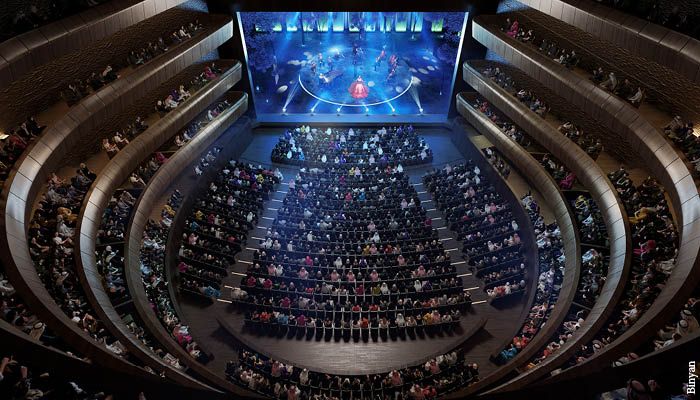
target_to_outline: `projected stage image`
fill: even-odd
[[[352,116],[383,115],[445,115],[449,106],[460,40],[467,14],[446,12],[422,13],[397,12],[393,13],[322,12],[316,13],[249,12],[240,14],[258,119],[273,118],[278,120],[285,115],[303,114]]]

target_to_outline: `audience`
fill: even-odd
[[[470,296],[464,293],[462,283],[425,215],[415,190],[401,170],[401,165],[383,167],[357,164],[322,168],[302,168],[293,181],[275,220],[254,254],[254,261],[242,283],[246,296],[235,300],[248,308],[247,319],[254,325],[274,319],[275,324],[285,329],[301,327],[309,333],[343,335],[349,339],[350,334],[367,337],[370,331],[384,335],[404,333],[405,329],[442,328],[449,329],[458,324],[462,308],[470,303]]]
[[[274,360],[241,348],[237,362],[229,362],[226,367],[226,376],[232,381],[264,395],[288,400],[301,399],[326,400],[336,400],[352,398],[383,398],[420,400],[436,398],[461,387],[467,386],[479,380],[479,368],[477,364],[466,362],[461,354],[454,352],[440,355],[421,364],[391,371],[387,374],[371,374],[355,376],[349,375],[334,375],[310,371]]]
[[[13,356],[5,356],[0,361],[0,391],[6,399],[58,399],[81,400],[103,400],[112,399],[111,395],[89,389],[84,389],[75,381],[65,378],[66,374],[61,378],[52,374],[56,371],[51,371],[40,365],[28,367],[21,361],[16,360]],[[90,382],[86,384],[92,386]]]
[[[384,166],[388,163],[401,163],[405,166],[432,162],[432,151],[427,143],[418,137],[412,125],[375,129],[349,129],[329,128],[325,130],[303,126],[292,129],[288,129],[272,151],[272,162],[317,166],[347,164],[363,164]]]
[[[499,173],[505,179],[507,179],[510,173],[510,167],[506,161],[503,157],[498,151],[495,146],[482,149],[487,159],[491,164]]]
[[[169,225],[149,220],[144,231],[140,257],[141,261],[140,269],[141,269],[144,287],[152,308],[159,318],[163,325],[177,343],[188,352],[190,356],[199,362],[204,363],[208,362],[211,356],[202,351],[189,333],[189,327],[180,322],[172,303],[165,278],[165,243],[168,237]],[[182,202],[182,197],[176,190],[162,210],[163,220],[172,217]]]
[[[227,266],[234,262],[234,256],[246,241],[248,231],[253,228],[265,200],[269,199],[269,195],[283,178],[279,170],[274,171],[231,160],[219,173],[209,185],[208,190],[197,198],[185,226],[183,233],[178,269],[180,280],[179,290],[182,292],[214,299],[221,297],[221,279],[227,275]]]
[[[81,284],[74,270],[74,251],[75,223],[85,195],[96,175],[81,163],[74,177],[67,181],[52,173],[48,180],[46,191],[37,205],[30,223],[28,232],[30,252],[39,276],[50,294],[57,304],[76,325],[117,355],[126,356],[126,348],[109,333],[95,316],[86,298]]]
[[[675,266],[678,248],[678,238],[676,228],[669,210],[663,189],[653,178],[649,177],[639,186],[635,186],[624,168],[620,169],[607,174],[625,205],[632,232],[632,240],[636,247],[633,251],[632,271],[623,295],[605,330],[601,331],[591,343],[581,347],[573,359],[569,362],[569,366],[579,363],[609,344],[633,325],[655,300]],[[630,353],[616,362],[624,363],[639,356],[635,353]]]
[[[500,29],[505,30],[507,35],[520,41],[532,43],[541,52],[552,58],[556,62],[570,69],[575,68],[581,60],[574,50],[570,51],[562,48],[554,41],[544,38],[537,44],[534,39],[534,35],[533,30],[526,30],[520,26],[518,20],[512,23],[507,30],[504,26]],[[611,92],[624,99],[634,106],[639,107],[645,96],[645,92],[641,85],[635,85],[628,78],[620,80],[613,71],[606,76],[601,66],[594,70],[591,78],[594,82],[598,83],[600,87]],[[506,23],[509,24],[510,18],[507,18]]]
[[[518,232],[519,228],[507,201],[503,200],[486,178],[481,176],[479,167],[470,162],[454,167],[449,165],[443,169],[430,172],[424,176],[424,183],[435,199],[438,209],[443,210],[452,230],[458,232],[458,238],[464,242],[463,252],[467,256],[469,265],[477,269],[477,276],[485,280],[484,289],[490,298],[495,299],[523,293],[525,286],[524,276],[525,268],[525,261]]]
[[[700,137],[695,131],[693,123],[684,121],[680,116],[675,116],[664,128],[665,135],[675,143],[682,151],[691,165],[690,168],[695,177],[700,177]]]
[[[519,334],[514,337],[510,345],[499,353],[494,360],[497,364],[504,364],[517,355],[532,339],[546,323],[557,301],[563,279],[565,258],[561,236],[558,226],[554,223],[546,225],[542,216],[539,212],[539,206],[531,195],[527,194],[522,199],[522,203],[527,211],[535,230],[538,249],[539,265],[536,293],[534,302]]]
[[[559,132],[563,134],[574,142],[592,158],[595,160],[603,150],[602,140],[594,135],[585,134],[582,129],[570,122],[566,122],[558,127]],[[531,92],[522,89],[519,91],[515,89],[515,83],[512,78],[498,67],[493,68],[489,66],[480,70],[484,75],[490,78],[530,107],[534,112],[533,106],[540,104],[538,109],[542,110],[541,105],[544,103],[538,101]],[[474,107],[478,109],[488,108],[488,103],[477,100],[477,105]],[[543,113],[538,114],[544,117]]]
[[[43,132],[46,127],[39,124],[34,117],[30,117],[18,127],[8,129],[5,133],[0,133],[0,184],[4,183],[14,163],[21,155],[28,146],[32,142]]]
[[[173,31],[172,35],[168,36],[170,43],[167,45],[163,38],[159,37],[155,42],[149,42],[145,47],[130,51],[126,59],[126,64],[114,67],[111,65],[107,65],[100,71],[92,72],[90,76],[83,80],[77,78],[62,91],[62,96],[69,106],[76,104],[83,98],[92,92],[96,92],[106,85],[120,78],[120,74],[116,71],[128,66],[137,67],[144,64],[168,50],[169,46],[180,42],[185,39],[190,38],[197,32],[204,28],[198,21],[187,24],[189,25]]]

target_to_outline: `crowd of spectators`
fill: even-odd
[[[619,77],[612,71],[606,75],[602,67],[599,67],[593,70],[590,79],[597,84],[601,88],[606,90],[624,99],[634,106],[639,107],[644,99],[645,97],[645,91],[641,86],[635,85],[627,78],[623,79]]]
[[[489,103],[479,98],[478,97],[472,105],[475,109],[483,113],[509,137],[514,141],[526,149],[534,143],[532,139],[515,125],[493,110]],[[576,177],[574,173],[566,169],[563,163],[557,160],[550,153],[545,153],[538,157],[540,163],[558,184],[561,189],[568,190],[572,188],[576,181]],[[497,169],[506,179],[508,175],[503,173],[502,168],[506,168],[509,173],[508,165],[504,162],[496,164]]]
[[[470,296],[463,292],[462,284],[420,203],[416,192],[399,166],[375,166],[345,165],[324,168],[302,168],[296,178],[290,182],[289,190],[272,226],[267,232],[242,283],[247,296],[235,300],[248,306],[248,320],[256,326],[270,321],[282,327],[319,334],[366,338],[370,332],[383,335],[405,334],[406,329],[450,329],[459,323],[461,309],[470,303]]]
[[[632,233],[632,240],[634,244],[631,275],[625,287],[625,291],[606,327],[592,342],[580,348],[569,365],[577,364],[611,343],[634,324],[651,305],[661,291],[675,266],[678,248],[678,238],[676,228],[670,213],[663,188],[650,176],[640,186],[635,186],[624,167],[607,174],[625,205]],[[629,353],[619,359],[616,363],[625,363],[638,357],[635,353]]]
[[[605,246],[607,238],[607,232],[602,215],[597,205],[593,200],[588,193],[583,193],[577,196],[575,200],[570,201],[571,208],[576,216],[580,237],[582,243]]]
[[[119,190],[114,193],[103,215],[97,240],[96,265],[103,280],[103,284],[113,305],[117,307],[125,303],[132,298],[125,280],[123,247],[125,231],[138,195],[139,190]],[[162,349],[158,343],[142,326],[139,320],[135,320],[132,314],[128,314],[122,317],[129,317],[127,327],[144,345],[170,365],[177,368],[182,368],[178,359]],[[180,197],[179,192],[175,191],[171,198],[170,202],[177,202]]]
[[[157,101],[154,108],[160,117],[162,117],[176,108],[195,93],[203,87],[209,82],[217,78],[223,71],[221,68],[217,67],[213,61],[210,65],[205,66],[202,72],[197,75],[186,84],[182,84],[178,88],[174,88],[168,93],[166,97]]]
[[[0,274],[0,317],[8,323],[31,337],[48,345],[55,346],[59,344],[57,339],[46,326],[28,307],[19,296],[9,281],[1,271]]]
[[[333,128],[329,127],[325,130],[311,127],[307,125],[286,130],[284,135],[273,149],[271,158],[273,162],[314,166],[349,164],[363,164],[384,166],[388,163],[395,164],[414,165],[432,162],[432,151],[427,143],[419,137],[412,125],[401,125],[388,128],[384,127],[378,129],[356,128]]]
[[[223,100],[208,109],[206,113],[181,130],[182,131],[175,136],[174,143],[177,148],[182,147],[191,141],[203,128],[232,106],[228,100]]]
[[[118,71],[124,67],[130,66],[136,67],[145,63],[168,50],[168,47],[191,37],[198,31],[204,28],[196,21],[175,30],[168,37],[167,42],[161,36],[154,42],[149,42],[145,47],[130,51],[128,56],[124,65],[106,65],[100,72],[92,72],[86,80],[76,79],[65,88],[62,92],[62,96],[69,106],[76,104],[83,98],[93,92],[96,92],[106,85],[120,78]]]
[[[592,242],[592,237],[582,237],[582,251],[585,250],[582,256],[581,271],[574,301],[564,321],[555,334],[552,339],[538,355],[530,361],[527,368],[532,368],[543,361],[554,353],[571,338],[576,331],[581,327],[585,320],[591,307],[595,304],[605,282],[610,258],[603,254],[605,250],[597,250],[603,245],[607,243],[607,231],[602,221],[602,217],[594,202],[588,196],[580,195],[571,203],[577,215],[578,227],[582,235],[586,235],[586,229],[583,222],[590,219],[594,221],[600,221],[599,242]]]
[[[130,297],[125,283],[123,257],[120,253],[121,244],[124,240],[124,235],[136,198],[139,193],[123,190],[114,193],[103,214],[97,240],[98,248],[96,252],[97,260],[96,266],[103,279],[104,286],[113,303],[120,304]]]
[[[127,57],[127,63],[133,67],[143,65],[159,55],[168,51],[169,46],[183,41],[192,37],[199,31],[203,29],[203,25],[197,20],[194,21],[175,30],[173,30],[165,41],[162,36],[152,42],[148,42],[147,45],[140,49],[130,51]]]
[[[126,355],[126,348],[108,332],[96,317],[86,298],[81,284],[75,272],[74,251],[75,225],[85,194],[97,176],[82,163],[76,171],[76,175],[69,180],[65,180],[52,173],[48,179],[46,192],[42,196],[35,209],[28,230],[30,252],[39,276],[47,290],[57,304],[77,326],[117,355]]]
[[[500,86],[507,90],[534,111],[543,110],[544,103],[538,100],[532,92],[525,89],[517,90],[515,81],[498,67],[493,68],[488,67],[480,71],[486,76],[493,80]],[[595,160],[603,150],[602,140],[596,136],[584,133],[583,129],[568,121],[559,126],[558,131],[564,135],[575,143],[591,157]],[[479,103],[480,107],[476,109],[481,109],[488,106],[487,102]],[[544,117],[549,108],[545,111],[538,114]]]
[[[18,127],[11,128],[4,133],[0,133],[0,184],[4,183],[12,167],[15,162],[29,145],[32,142],[43,132],[46,127],[39,124],[34,117],[30,117]]]
[[[479,380],[479,368],[477,364],[467,362],[462,355],[455,352],[440,355],[423,363],[381,374],[351,375],[337,375],[315,372],[278,361],[241,348],[238,360],[229,362],[226,367],[226,376],[234,382],[264,395],[280,399],[295,400],[299,399],[320,400],[335,400],[356,398],[407,399],[419,400],[431,399],[444,395],[456,389],[467,386]]]
[[[487,159],[490,163],[498,172],[506,180],[510,174],[511,169],[508,163],[496,148],[497,147],[493,146],[482,149]]]
[[[189,333],[189,327],[180,321],[175,310],[168,288],[169,283],[166,278],[165,265],[165,248],[172,219],[182,202],[183,198],[179,192],[175,190],[161,211],[161,222],[149,220],[144,230],[142,245],[140,253],[140,266],[144,287],[151,306],[165,328],[179,345],[186,350],[191,357],[199,362],[204,363],[208,362],[211,357],[203,351]]]
[[[524,272],[526,263],[519,234],[519,227],[513,216],[510,206],[497,192],[494,186],[482,175],[478,166],[470,161],[453,167],[449,165],[442,169],[430,172],[424,176],[424,184],[433,195],[438,209],[444,211],[451,230],[458,232],[458,239],[463,240],[463,252],[468,260],[468,264],[476,269],[476,276],[485,280],[484,290],[492,300],[523,293],[525,288]]]
[[[207,190],[196,199],[190,215],[185,222],[178,266],[179,288],[181,292],[213,299],[221,297],[221,281],[227,274],[228,265],[233,264],[235,255],[246,242],[248,230],[253,229],[265,200],[269,200],[269,195],[283,178],[279,171],[265,168],[231,160],[210,183]]]
[[[547,39],[543,39],[537,43],[533,31],[524,29],[517,20],[511,22],[510,18],[506,18],[505,23],[501,30],[505,31],[508,36],[526,43],[532,43],[541,52],[552,58],[556,62],[563,65],[571,70],[578,65],[581,60],[580,56],[576,54],[575,50],[568,50],[563,48],[555,41]],[[591,79],[595,82],[602,88],[611,92],[627,101],[635,107],[639,107],[645,96],[645,92],[641,85],[635,85],[628,79],[619,79],[614,72],[610,72],[607,76],[601,66],[593,70]]]
[[[664,128],[665,135],[675,143],[682,151],[685,155],[687,159],[692,165],[691,169],[696,178],[700,176],[700,136],[695,132],[694,123],[685,121],[679,116],[675,116]]]
[[[697,322],[700,317],[700,301],[694,297],[690,297],[677,317],[673,318],[670,323],[658,331],[656,337],[653,342],[654,351],[670,345],[682,338],[700,330],[700,324]]]
[[[102,142],[102,148],[107,154],[110,159],[114,157],[117,153],[129,144],[130,140],[132,140],[137,136],[148,128],[148,125],[144,118],[137,116],[132,123],[128,124],[124,129],[116,130],[112,138],[104,138]]]
[[[536,365],[557,350],[579,328],[587,313],[586,307],[592,307],[605,281],[607,271],[608,259],[594,247],[589,247],[582,257],[582,271],[577,292],[576,301],[585,307],[573,307],[567,319],[554,337],[553,341],[548,344],[541,354],[530,362],[529,367]],[[594,246],[601,246],[607,243],[607,232],[599,210],[588,194],[582,194],[570,203],[577,217],[582,241]],[[575,181],[575,177],[573,173],[567,171],[562,164],[546,153],[539,160],[543,167],[559,184],[562,189],[570,189]],[[502,127],[502,117],[494,112],[487,102],[477,98],[473,106],[488,117],[504,131],[511,130],[518,133],[517,127],[513,125]],[[559,131],[576,142],[581,136],[580,130],[572,124],[566,123],[559,127]],[[522,338],[517,338],[515,342],[499,356],[502,362],[516,355],[522,347]],[[508,134],[515,141],[529,145],[533,143],[523,132],[518,135]]]
[[[155,108],[159,116],[161,117],[180,105],[195,92],[202,88],[205,84],[215,78],[222,71],[213,64],[204,68],[204,72],[198,75],[194,78],[186,85],[180,85],[178,89],[173,89],[164,100],[158,100]],[[107,154],[110,159],[129,144],[129,142],[149,127],[144,117],[137,116],[133,123],[127,125],[124,129],[116,131],[112,137],[103,138],[102,143],[102,148]],[[230,106],[229,101],[224,100],[209,109],[205,115],[185,128],[181,134],[176,135],[174,142],[177,147],[181,147],[191,140],[194,136],[201,128],[214,119],[222,112]],[[140,171],[147,175],[148,171]],[[215,67],[217,72],[213,72]]]
[[[75,380],[53,375],[54,371],[40,365],[27,366],[23,361],[16,359],[12,356],[5,356],[0,361],[0,393],[3,393],[3,397],[9,400],[30,399],[55,399],[78,400],[108,400],[114,398],[109,394],[101,391],[85,389],[89,386],[81,386],[80,378]]]
[[[498,364],[504,364],[514,357],[524,348],[546,323],[557,301],[564,274],[565,258],[561,233],[556,223],[546,224],[539,210],[539,206],[536,201],[531,195],[527,194],[521,200],[523,206],[527,212],[535,231],[538,250],[538,274],[536,291],[534,301],[519,333],[513,339],[509,346],[500,352],[494,361]]]

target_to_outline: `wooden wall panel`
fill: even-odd
[[[154,11],[150,13],[143,12],[133,13],[135,8],[154,10],[154,6],[158,5],[158,12],[166,11],[188,0],[114,0],[90,9],[80,14],[68,17],[10,39],[0,44],[0,54],[6,55],[8,51],[13,55],[6,59],[8,66],[0,65],[0,88],[5,86],[18,79],[31,70],[55,58],[80,49],[92,43],[155,15]],[[12,73],[9,80],[2,79],[5,75],[2,70],[9,68]],[[24,48],[20,51],[11,51],[17,48],[17,43],[24,43]],[[36,40],[40,35],[42,40]]]
[[[598,5],[590,1],[560,0],[517,0],[522,3],[556,18],[641,56],[672,69],[695,83],[700,83],[697,73],[700,67],[700,51],[684,51],[684,49],[697,49],[700,44],[698,40],[659,25],[654,24],[634,16],[625,14],[618,10]],[[575,10],[576,17],[572,19],[565,13],[558,12],[568,7]]]

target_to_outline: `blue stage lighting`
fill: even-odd
[[[286,107],[281,110],[283,111],[281,112],[286,113],[287,110]]]
[[[314,113],[317,106],[319,105],[320,101],[320,100],[316,102],[312,107],[310,111],[312,112],[310,113]]]

